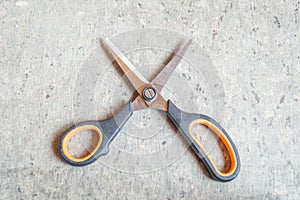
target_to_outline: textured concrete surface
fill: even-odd
[[[1,69],[0,80],[0,125],[1,129],[0,142],[0,195],[2,199],[137,199],[253,199],[299,199],[300,193],[299,165],[300,161],[299,153],[300,71],[300,56],[299,1],[224,1],[129,1],[65,1],[0,1],[0,65]],[[134,115],[113,143],[110,154],[92,165],[81,168],[72,167],[64,163],[57,154],[57,137],[72,123],[88,119],[104,119],[125,103],[131,95],[132,89],[116,68],[112,66],[99,43],[99,39],[116,35],[114,41],[121,41],[117,34],[148,27],[171,30],[191,38],[200,45],[212,61],[217,79],[206,79],[219,82],[221,94],[217,102],[213,99],[214,90],[206,89],[209,85],[202,79],[207,77],[184,62],[177,69],[164,94],[180,103],[182,109],[214,115],[227,130],[238,147],[242,163],[241,172],[235,180],[225,184],[211,180],[202,165],[172,128],[162,112],[147,111]],[[150,80],[170,53],[160,50],[133,51],[127,55]],[[165,43],[171,52],[179,40],[173,41],[171,33]],[[151,141],[152,127],[162,127],[162,131]],[[172,96],[177,84],[183,94]],[[185,83],[189,84],[190,94],[184,95]],[[123,41],[123,50],[130,46],[130,42]],[[222,111],[220,115],[212,109],[219,106]],[[186,105],[180,96],[190,97]],[[141,138],[140,133],[145,140],[136,142],[134,138]],[[168,149],[168,153],[161,153],[162,149]],[[92,85],[92,91],[84,89]],[[158,153],[149,157],[153,151]],[[193,110],[193,103],[198,106]],[[95,70],[94,76],[89,73]],[[91,99],[84,95],[92,95]]]

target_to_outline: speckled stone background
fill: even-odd
[[[299,176],[300,158],[299,136],[300,132],[299,120],[300,104],[300,56],[299,1],[213,1],[209,0],[197,1],[132,1],[128,0],[105,1],[0,1],[0,65],[1,69],[0,80],[0,125],[1,129],[0,142],[0,199],[7,199],[191,199],[300,199],[300,180]],[[112,148],[110,156],[116,166],[107,165],[104,160],[82,168],[72,167],[62,161],[57,154],[57,137],[72,123],[87,119],[101,119],[113,111],[115,107],[97,108],[95,113],[81,112],[73,97],[77,97],[78,75],[83,67],[90,66],[98,62],[96,54],[100,58],[105,57],[98,39],[149,27],[170,30],[194,39],[203,49],[214,64],[224,92],[222,108],[224,114],[220,119],[239,149],[242,165],[240,175],[233,181],[225,184],[211,180],[203,166],[190,150],[181,151],[186,148],[181,137],[174,136],[179,142],[175,148],[177,152],[183,152],[174,162],[154,169],[136,168],[129,161],[122,166],[117,159],[125,159]],[[128,83],[121,90],[114,90],[115,97],[112,104],[120,105],[131,96],[132,89]],[[189,85],[197,85],[205,88],[190,70],[186,72],[183,64],[176,70],[176,76],[189,80]],[[209,100],[210,94],[194,89],[195,102],[205,102],[204,96],[208,97],[207,104],[199,105],[197,112],[209,112],[212,104]],[[143,57],[133,53],[129,56],[147,78],[153,77],[153,67],[146,68],[139,64]],[[125,80],[120,78],[108,83],[104,80],[95,84],[96,91],[105,91]],[[164,124],[165,116],[159,112],[151,111],[152,126]],[[135,131],[134,126],[127,125],[114,144],[123,144],[122,136]],[[168,54],[153,51],[154,66],[164,60]],[[135,150],[148,152],[151,148],[151,143],[137,146]],[[95,65],[95,69],[105,70],[107,66]],[[118,72],[113,67],[109,70],[118,77]],[[181,108],[191,112],[189,107],[182,104]],[[93,100],[102,105],[98,100],[96,93]],[[152,165],[156,160],[152,160],[146,166]],[[123,89],[130,92],[122,94]],[[139,119],[134,117],[130,123]],[[132,168],[122,170],[124,166]],[[91,99],[86,99],[81,105]]]

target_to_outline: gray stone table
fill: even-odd
[[[7,199],[200,199],[300,199],[300,181],[299,177],[300,157],[299,137],[300,131],[299,119],[300,107],[300,56],[299,1],[218,1],[214,0],[188,1],[145,1],[122,0],[108,1],[4,1],[0,2],[0,150],[0,199]],[[100,38],[111,37],[123,49],[141,47],[144,40],[130,36],[131,31],[147,32],[148,28],[154,28],[168,34],[147,39],[147,44],[166,45],[161,48],[137,48],[127,52],[127,56],[148,79],[153,78],[172,51],[182,38],[191,38],[204,53],[198,62],[206,58],[212,62],[207,65],[203,63],[199,68],[185,60],[178,67],[163,93],[165,97],[173,99],[183,110],[211,115],[221,123],[231,135],[240,153],[242,165],[240,174],[233,182],[221,183],[211,180],[203,165],[194,155],[162,112],[152,110],[136,112],[111,145],[110,154],[89,166],[79,168],[71,166],[62,161],[57,152],[58,137],[69,126],[75,122],[91,119],[104,119],[112,114],[130,98],[133,90],[129,83],[116,66],[112,66],[99,41]],[[205,66],[214,71],[215,76],[202,74]],[[216,153],[218,166],[222,166],[222,154]],[[209,147],[212,152],[219,146],[214,143]],[[216,82],[214,91],[209,86],[209,82]],[[200,51],[193,46],[189,53]],[[127,36],[122,40],[122,34]]]

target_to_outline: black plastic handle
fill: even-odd
[[[225,182],[233,180],[238,174],[240,170],[240,160],[238,152],[233,142],[227,133],[216,121],[209,117],[205,115],[199,114],[195,114],[187,113],[182,111],[178,108],[169,100],[168,105],[167,115],[180,131],[184,137],[191,146],[193,150],[198,157],[203,162],[206,167],[212,178],[218,181]],[[230,169],[226,172],[222,172],[219,170],[211,157],[200,142],[195,136],[192,132],[192,127],[197,124],[200,124],[205,126],[213,132],[218,135],[218,136],[225,146],[228,152],[230,157],[231,165]]]
[[[112,117],[108,119],[99,121],[86,121],[76,124],[71,127],[61,136],[59,146],[59,151],[63,159],[68,163],[74,166],[84,166],[89,164],[97,160],[100,156],[105,155],[109,152],[109,145],[115,137],[122,127],[127,121],[133,113],[132,103],[130,100],[119,112]],[[89,152],[85,157],[79,158],[73,157],[70,153],[68,149],[68,145],[71,138],[75,135],[84,130],[91,130],[95,131],[98,135],[98,142],[96,146],[92,152]]]

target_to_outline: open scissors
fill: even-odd
[[[60,138],[59,151],[63,159],[70,164],[76,166],[82,166],[87,165],[97,160],[100,156],[105,155],[109,152],[108,147],[117,134],[133,113],[135,111],[150,108],[161,110],[166,112],[168,116],[184,137],[194,152],[202,161],[213,179],[224,182],[232,180],[238,175],[240,168],[240,159],[236,148],[233,142],[225,130],[214,120],[206,115],[187,113],[179,109],[171,100],[167,100],[162,97],[160,93],[166,83],[183,56],[190,44],[191,40],[185,43],[172,58],[169,62],[150,83],[108,38],[104,42],[109,51],[124,73],[138,94],[135,99],[131,100],[117,113],[111,118],[104,120],[86,121],[78,123],[69,128]],[[216,134],[224,145],[230,157],[230,168],[225,172],[219,170],[211,157],[200,142],[192,132],[192,127],[199,124],[203,125],[210,129],[215,134]],[[80,158],[72,156],[68,149],[68,145],[71,138],[78,133],[86,130],[94,130],[98,135],[98,142],[95,148],[85,156]]]

